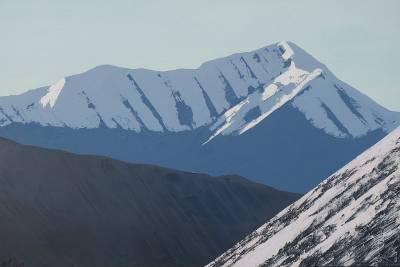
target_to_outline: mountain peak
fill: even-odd
[[[336,78],[326,67],[293,43],[284,41],[254,51],[236,54],[204,63],[197,69],[189,70],[157,71],[142,69],[130,69],[107,65],[98,66],[86,72],[62,79],[45,90],[39,88],[37,92],[13,97],[0,97],[0,126],[8,125],[12,123],[37,123],[43,125],[77,128],[120,128],[137,132],[145,131],[172,132],[179,132],[191,130],[201,127],[210,127],[214,137],[219,134],[244,133],[287,103],[292,105],[302,112],[313,125],[332,135],[343,137],[356,137],[378,128],[391,129],[400,122],[400,116],[384,109]]]
[[[206,143],[219,135],[242,134],[254,127],[284,105],[288,104],[296,108],[316,127],[335,137],[359,137],[377,129],[382,129],[388,132],[400,124],[400,114],[386,110],[347,84],[339,80],[324,66],[295,45],[284,42],[275,44],[279,49],[279,53],[283,59],[284,67],[278,76],[274,77],[271,82],[262,88],[251,93],[242,101],[225,112],[211,127],[214,132]]]
[[[280,50],[282,54],[282,58],[286,60],[292,59],[293,55],[294,57],[294,52],[288,43],[289,42],[283,41],[278,43],[277,46]]]
[[[400,113],[387,110],[334,76],[327,68],[294,44],[289,42],[281,42],[263,48],[206,62],[197,69],[187,70],[157,71],[142,69],[129,69],[106,65],[100,66],[83,73],[67,77],[49,87],[40,88],[17,96],[0,97],[0,134],[21,142],[55,148],[66,149],[79,153],[105,155],[132,162],[147,162],[184,170],[209,172],[215,174],[236,173],[286,190],[305,191],[400,124]],[[287,168],[287,162],[291,162],[291,168]]]

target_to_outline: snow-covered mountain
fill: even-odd
[[[400,113],[387,110],[334,76],[326,67],[293,43],[281,42],[250,52],[236,54],[204,63],[197,69],[181,69],[170,71],[134,70],[110,66],[99,66],[84,73],[64,78],[50,86],[32,90],[20,95],[0,97],[0,135],[23,143],[67,150],[78,153],[105,155],[124,160],[155,164],[192,171],[206,172],[217,175],[235,173],[287,190],[302,191],[308,190],[359,153],[377,141],[400,124]]]
[[[360,136],[378,128],[393,129],[399,122],[399,116],[382,108],[344,83],[339,81],[322,65],[295,45],[291,43],[282,42],[252,52],[238,54],[208,62],[194,70],[153,71],[142,69],[133,70],[111,66],[99,66],[84,73],[64,78],[50,86],[36,89],[20,95],[0,98],[0,122],[2,127],[15,122],[77,128],[95,128],[103,126],[110,128],[120,128],[140,132],[146,130],[163,132],[168,131],[177,132],[196,128],[207,125],[216,130],[213,136],[219,134],[244,133],[288,101],[295,98],[292,105],[298,109],[316,126],[335,136]]]
[[[336,266],[359,264],[388,266],[400,264],[400,128],[398,128],[378,143],[360,155],[344,167],[332,175],[303,197],[280,213],[214,261],[207,267],[228,266],[321,266],[325,265]]]
[[[281,43],[276,48],[282,53],[281,57],[284,63],[284,67],[289,66],[282,70],[280,75],[273,78],[270,83],[259,90],[250,94],[242,101],[224,113],[212,128],[216,130],[211,138],[219,134],[230,134],[234,133],[241,134],[252,128],[286,103],[292,99],[292,106],[300,110],[309,121],[316,127],[322,129],[328,134],[339,137],[358,137],[379,128],[389,131],[396,127],[399,123],[399,114],[387,111],[345,83],[340,81],[324,66],[293,44]]]
[[[248,95],[249,91],[261,88],[275,77],[279,75],[283,68],[283,60],[277,45],[273,45],[253,52],[238,54],[208,62],[195,70],[156,71],[141,69],[132,70],[113,66],[99,66],[84,73],[64,78],[51,86],[37,89],[18,96],[5,97],[0,99],[2,126],[15,122],[29,123],[36,122],[42,125],[63,126],[74,128],[93,128],[104,126],[111,128],[119,127],[139,132],[144,130],[157,131],[179,131],[188,130],[210,124],[222,113]]]

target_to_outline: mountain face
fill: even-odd
[[[383,266],[399,266],[400,260],[400,127],[378,143],[328,178],[296,202],[287,208],[207,266],[209,267],[226,266],[321,266],[325,265],[334,266],[350,265]]]
[[[9,258],[27,266],[202,266],[239,240],[269,218],[297,199],[299,195],[280,191],[250,181],[238,176],[211,177],[207,175],[183,172],[147,165],[136,165],[96,156],[84,156],[21,145],[4,139],[0,139],[0,264],[7,263]]]
[[[156,164],[190,171],[205,172],[215,175],[234,173],[287,190],[306,191],[384,136],[400,124],[400,114],[385,109],[337,78],[323,65],[293,43],[282,42],[250,52],[237,54],[210,61],[193,70],[154,71],[142,69],[131,70],[112,66],[100,66],[81,74],[65,78],[51,86],[32,90],[20,95],[0,97],[0,135],[22,143],[66,150],[78,153],[104,155],[127,161]]]

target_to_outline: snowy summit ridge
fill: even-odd
[[[177,132],[191,130],[201,127],[208,127],[211,132],[209,141],[219,135],[241,134],[249,130],[265,119],[273,112],[288,103],[297,109],[315,126],[336,137],[357,137],[377,129],[382,129],[387,132],[395,128],[400,122],[399,113],[388,111],[337,78],[322,64],[291,42],[281,42],[250,52],[236,54],[204,63],[198,69],[188,70],[158,71],[142,69],[127,69],[108,65],[100,66],[83,73],[63,78],[52,86],[36,89],[17,96],[0,97],[0,127],[16,123],[37,123],[44,126],[69,127],[73,129],[107,127],[134,131]]]

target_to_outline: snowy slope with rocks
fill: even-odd
[[[400,127],[331,176],[299,200],[287,208],[207,266],[211,267],[224,266],[294,266],[351,265],[355,264],[376,265],[391,265],[400,264]]]
[[[284,65],[289,66],[261,90],[248,95],[245,99],[227,111],[211,128],[216,130],[210,139],[219,134],[230,134],[234,133],[241,134],[247,131],[265,119],[273,112],[289,101],[293,100],[291,104],[303,113],[308,120],[315,126],[336,137],[358,137],[379,128],[389,131],[399,125],[399,113],[389,112],[345,83],[339,80],[324,66],[293,44],[279,43],[278,48],[281,52]]]
[[[400,116],[383,108],[338,79],[323,65],[292,43],[280,42],[251,52],[235,54],[227,57],[210,61],[193,70],[183,69],[168,71],[156,71],[141,69],[129,69],[106,65],[97,67],[84,73],[64,78],[50,86],[37,89],[15,96],[0,97],[0,127],[16,123],[37,123],[44,126],[68,127],[73,129],[106,127],[111,128],[120,128],[133,131],[178,132],[206,126],[210,127],[209,140],[218,135],[237,134],[245,133],[287,102],[293,100],[291,105],[300,110],[313,125],[334,136],[341,137],[350,136],[357,137],[377,129],[384,129],[387,133],[400,123]]]

